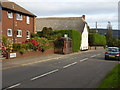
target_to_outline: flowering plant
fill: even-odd
[[[40,50],[40,48],[39,44],[36,40],[32,39],[28,39],[30,40],[25,40],[27,41],[23,42],[23,44],[27,44],[27,48],[30,49],[32,49],[36,51],[36,50]]]
[[[50,48],[50,44],[48,40],[46,38],[40,37],[42,38],[38,37],[34,37],[36,38],[32,38],[38,42],[38,46],[42,48],[41,49],[42,52],[49,48]]]

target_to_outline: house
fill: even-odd
[[[112,29],[113,38],[120,38],[120,30],[114,29]],[[106,35],[108,29],[101,28],[97,28],[97,33],[99,33],[101,35]],[[96,30],[96,28],[91,28],[90,30],[95,32]]]
[[[36,16],[22,7],[13,2],[0,2],[1,4],[1,10],[0,12],[2,16],[1,15],[2,22],[2,26],[1,30],[2,30],[1,32],[2,36],[7,36],[9,39],[10,40],[13,42],[22,42],[28,39],[30,39],[31,32],[32,33],[34,33],[36,28],[35,29],[36,24],[35,26],[36,20]]]
[[[67,29],[71,29],[80,31],[82,34],[82,38],[81,45],[80,49],[83,50],[89,49],[88,48],[88,33],[87,26],[88,26],[85,20],[85,15],[81,16],[83,17],[56,17],[42,18],[37,18],[36,21],[36,31],[38,32],[43,31],[41,30],[45,27],[49,27],[48,28],[50,27],[54,30]]]

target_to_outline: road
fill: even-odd
[[[117,64],[118,64],[118,61],[106,60],[104,60],[104,55],[103,50],[96,51],[81,53],[73,55],[69,55],[65,57],[51,60],[46,62],[32,64],[25,66],[3,70],[3,89],[18,88],[96,88],[103,79],[108,72]]]

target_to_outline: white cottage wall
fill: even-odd
[[[80,50],[87,50],[88,48],[88,31],[86,23],[84,29],[84,30],[82,34],[81,43],[81,45]]]

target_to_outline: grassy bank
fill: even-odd
[[[117,65],[113,68],[113,69],[105,78],[101,83],[99,87],[97,88],[120,88],[120,64],[119,64]]]

